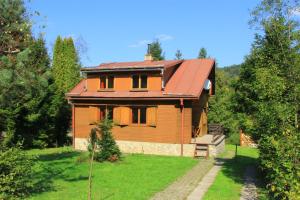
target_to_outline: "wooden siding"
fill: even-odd
[[[131,74],[126,74],[120,73],[115,75],[111,74],[109,74],[114,76],[114,86],[113,90],[120,91],[128,91],[132,90],[132,81]],[[147,84],[148,90],[153,91],[159,91],[161,90],[162,78],[159,74],[155,73],[150,73],[146,75],[148,75]],[[87,77],[87,91],[96,91],[100,89],[100,74],[89,74]]]
[[[152,126],[142,125],[139,126],[131,124],[127,126],[115,126],[113,129],[113,134],[116,140],[138,141],[143,142],[173,143],[181,144],[181,112],[179,107],[176,103],[174,104],[156,103],[157,108],[156,111],[157,115],[156,122],[156,126]],[[96,109],[95,105],[92,106],[78,105],[75,104],[75,138],[86,138],[89,136],[90,130],[95,125],[90,125],[91,122],[98,120],[97,115],[95,115]],[[190,143],[192,134],[192,110],[191,106],[187,105],[184,109],[184,143],[186,144]],[[145,105],[149,105],[147,102]]]
[[[193,128],[199,127],[200,129],[200,136],[207,134],[207,117],[207,112],[204,112],[203,109],[208,106],[208,101],[209,95],[207,92],[203,92],[199,100],[195,101],[192,102],[192,124]],[[202,116],[205,115],[206,115],[206,116]],[[205,122],[206,119],[206,124]]]
[[[75,137],[80,138],[87,138],[89,135],[92,127],[93,129],[94,125],[90,125],[92,120],[89,111],[93,109],[88,107],[90,106],[75,106],[75,126]],[[96,121],[97,120],[96,115],[94,121]],[[96,110],[95,111],[96,113]]]

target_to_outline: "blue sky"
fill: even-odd
[[[112,0],[108,1],[100,0],[72,0],[32,0],[27,7],[32,11],[36,10],[40,12],[42,16],[33,18],[34,22],[33,30],[35,33],[44,32],[49,51],[51,54],[53,45],[57,36],[72,36],[76,41],[84,46],[81,58],[82,66],[94,66],[104,62],[133,61],[143,60],[147,44],[157,38],[161,41],[163,49],[165,53],[166,59],[174,59],[176,50],[181,49],[184,59],[196,58],[201,47],[205,47],[211,57],[215,58],[221,67],[241,63],[250,50],[254,37],[254,30],[249,27],[248,22],[250,18],[249,12],[258,4],[259,0],[184,0],[153,0],[149,1],[143,0]],[[44,24],[47,28],[39,28]]]

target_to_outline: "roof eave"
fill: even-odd
[[[182,96],[177,96],[159,97],[101,97],[87,96],[81,97],[83,96],[67,96],[67,97],[70,101],[75,100],[176,100],[180,99],[191,100],[196,100],[200,97],[189,95],[180,95]]]
[[[105,69],[101,69],[97,68],[93,69],[87,69],[83,68],[79,70],[82,72],[87,73],[104,72],[129,72],[146,71],[161,71],[159,70],[164,69],[164,66],[161,66],[157,67],[142,67],[126,68],[119,68]]]

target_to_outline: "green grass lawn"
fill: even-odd
[[[93,169],[93,177],[92,181],[93,193],[93,199],[128,199],[132,200],[136,199],[140,200],[147,199],[157,192],[163,189],[198,163],[200,161],[190,158],[145,155],[135,154],[130,155],[124,155],[123,160],[116,163],[98,163],[94,162]],[[86,160],[87,153],[78,152],[74,151],[70,148],[54,148],[56,149],[34,150],[29,151],[30,153],[38,156],[38,160],[37,164],[34,168],[36,172],[34,179],[40,187],[29,199],[47,200],[62,199],[87,199],[88,179],[88,174],[89,166]]]
[[[247,165],[257,165],[258,160],[257,159],[259,154],[258,149],[246,147],[238,147],[238,152],[236,158],[227,158],[227,160],[222,168],[219,172],[213,184],[209,189],[205,195],[203,200],[240,200],[240,193],[244,183],[243,178],[245,169]],[[226,152],[221,156],[226,159],[227,155],[234,155],[235,147],[234,145],[226,145]],[[260,199],[266,199],[263,188],[258,188]]]

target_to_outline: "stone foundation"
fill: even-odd
[[[219,154],[223,152],[224,152],[225,148],[225,136],[220,137],[216,142],[215,142],[211,144],[209,144],[209,155],[215,157]]]
[[[116,140],[118,141],[116,141],[120,149],[123,153],[139,153],[146,154],[161,155],[176,156],[180,156],[181,154],[181,144],[156,143],[148,142],[125,141]],[[86,151],[87,149],[87,143],[88,145],[87,139],[83,138],[75,138],[75,149],[77,150],[81,150]],[[183,147],[183,156],[189,157],[193,157],[194,155],[195,148],[195,144],[184,144]]]
[[[146,154],[161,155],[176,156],[180,156],[181,154],[181,144],[158,143],[146,142],[128,141],[124,141],[118,140],[116,141],[120,149],[123,153],[139,153]],[[225,136],[223,136],[213,143],[209,144],[209,156],[214,157],[221,153],[225,150]],[[86,151],[87,149],[88,140],[85,138],[75,138],[75,149],[77,150],[81,150]],[[184,144],[183,147],[183,156],[189,157],[193,157],[194,156],[195,148],[195,144]]]

